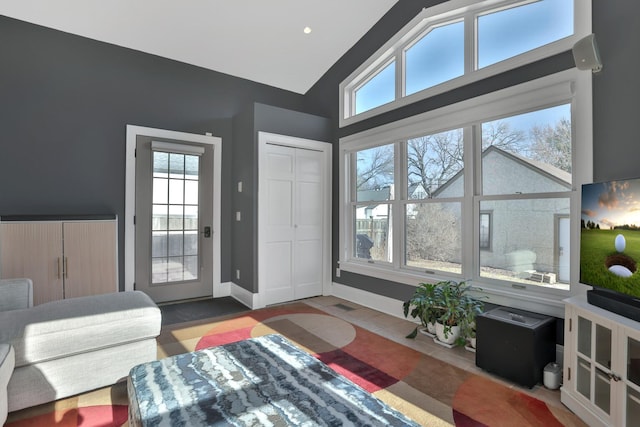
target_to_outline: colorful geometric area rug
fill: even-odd
[[[280,334],[336,371],[421,425],[473,427],[488,426],[585,426],[574,414],[562,407],[548,404],[527,394],[486,377],[462,369],[379,335],[303,302],[299,302],[243,313],[236,315],[166,326],[158,339],[158,354],[160,358],[269,334]],[[127,426],[127,399],[125,382],[110,387],[53,403],[9,414],[6,427],[42,426],[81,427]]]

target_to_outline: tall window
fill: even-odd
[[[568,216],[570,212],[570,199],[572,187],[572,164],[571,105],[567,103],[480,124],[482,153],[482,190],[479,198],[481,211],[491,211],[495,238],[492,251],[480,251],[480,276],[528,284],[534,278],[543,276],[548,279],[540,282],[562,289],[568,289],[569,277],[559,274],[569,262],[569,257],[560,257],[555,249],[561,246],[556,219],[559,215]]]
[[[390,201],[394,198],[394,145],[384,145],[355,152],[352,158],[355,162],[355,198],[352,204],[354,226],[353,245],[355,258],[384,262],[393,262],[391,239],[392,233],[392,213]]]
[[[345,125],[426,97],[432,96],[470,83],[571,49],[574,43],[590,31],[590,0],[502,0],[462,0],[457,2],[448,2],[426,9],[343,82],[340,86],[342,112],[340,125]]]
[[[524,295],[536,294],[536,300],[556,300],[566,297],[577,264],[570,248],[571,236],[564,235],[566,222],[576,219],[576,184],[590,174],[590,119],[591,79],[589,74],[570,70],[423,114],[341,139],[343,177],[341,242],[345,249],[340,258],[341,269],[414,285],[423,279],[472,279],[479,287]]]
[[[463,129],[455,129],[449,131],[426,135],[409,139],[402,144],[406,147],[406,172],[408,189],[417,186],[423,189],[424,199],[418,203],[414,201],[416,197],[409,196],[405,208],[405,250],[404,254],[405,266],[425,271],[439,270],[461,274],[462,229],[461,225],[463,186],[464,178],[462,173],[464,165],[463,152]]]

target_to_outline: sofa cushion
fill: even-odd
[[[23,278],[17,279],[0,279],[0,312],[28,308],[33,306],[33,287],[31,279]]]
[[[10,342],[15,350],[15,365],[18,367],[67,356],[158,336],[160,332],[161,322],[160,310],[147,295],[139,291],[131,291],[68,299],[50,302],[26,309],[0,313],[0,342]]]

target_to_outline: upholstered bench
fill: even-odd
[[[132,369],[127,381],[130,427],[167,426],[171,425],[194,426],[221,425],[335,425],[368,426],[376,425],[410,427],[418,425],[371,394],[336,372],[315,357],[301,350],[281,335],[272,334],[174,356],[136,366]]]
[[[75,298],[51,302],[23,309],[0,312],[0,342],[12,344],[15,351],[15,368],[8,384],[8,410],[13,411],[66,397],[113,384],[126,378],[130,369],[138,364],[157,359],[157,346],[155,338],[159,335],[161,326],[161,313],[155,303],[143,292],[134,291]]]

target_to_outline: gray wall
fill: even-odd
[[[640,177],[640,142],[638,126],[640,95],[640,26],[637,21],[640,14],[640,2],[610,2],[599,0],[593,0],[593,28],[604,67],[600,73],[594,75],[593,83],[594,141],[594,181],[603,181],[617,179]]]
[[[125,128],[129,124],[202,134],[209,131],[223,139],[222,250],[222,282],[231,281],[231,229],[232,195],[231,191],[233,131],[233,118],[247,106],[259,102],[302,111],[307,108],[302,95],[289,92],[170,60],[60,32],[0,16],[0,215],[27,214],[91,214],[114,213],[119,215],[120,285],[123,289],[124,255]],[[242,164],[243,150],[236,150]],[[284,121],[281,131],[288,130]],[[241,249],[251,252],[253,247]]]
[[[257,246],[258,226],[258,206],[257,202],[258,180],[258,135],[260,131],[322,141],[331,142],[330,121],[325,118],[259,103],[255,103],[236,116],[234,123],[235,144],[233,146],[233,172],[230,185],[234,194],[233,203],[235,210],[241,212],[242,222],[232,221],[231,226],[233,236],[232,247],[232,282],[252,292],[258,292],[258,250]],[[237,193],[237,181],[243,181],[243,193]],[[236,280],[235,269],[241,270],[240,280]]]

